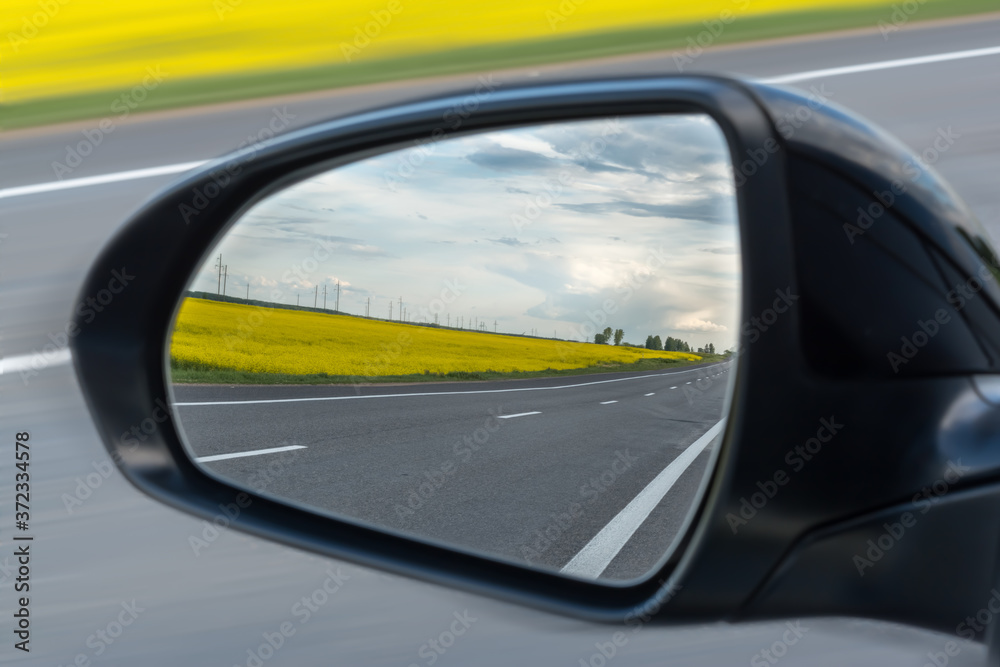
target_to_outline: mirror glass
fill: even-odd
[[[281,501],[425,540],[587,579],[628,580],[647,575],[663,561],[690,521],[704,491],[727,413],[742,291],[738,216],[731,156],[720,127],[706,114],[632,116],[514,127],[409,144],[320,173],[263,199],[233,224],[194,276],[176,315],[169,352],[173,407],[191,457],[213,475]]]

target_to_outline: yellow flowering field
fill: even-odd
[[[358,0],[350,3],[319,0],[175,0],[4,0],[0,20],[0,101],[8,103],[96,91],[126,89],[144,82],[151,68],[171,83],[187,79],[245,74],[386,59],[465,47],[553,39],[663,25],[691,24],[702,30],[701,22],[801,11],[889,6],[889,0],[612,0]]]
[[[269,308],[188,298],[180,309],[171,344],[171,359],[173,367],[203,370],[232,370],[252,373],[317,374],[356,377],[368,377],[465,372],[508,372],[576,369],[609,364],[627,364],[643,359],[698,361],[702,357],[692,354],[540,339],[437,328],[323,313]]]

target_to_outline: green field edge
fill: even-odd
[[[482,371],[373,376],[359,376],[316,374],[259,373],[179,364],[171,360],[170,379],[173,384],[250,385],[341,385],[405,383],[489,381],[519,379],[534,379],[612,373],[654,371],[720,362],[726,359],[726,355],[701,354],[701,360],[644,359],[635,362],[606,364],[572,369],[506,372]]]
[[[138,113],[318,91],[397,80],[495,70],[654,51],[681,50],[706,27],[700,22],[666,26],[646,27],[557,38],[536,39],[468,47],[453,50],[405,55],[391,58],[248,74],[166,80],[132,113]],[[893,8],[898,2],[874,7],[814,10],[740,17],[734,4],[737,19],[712,40],[711,46],[757,41],[865,27],[876,28],[881,20],[891,24]],[[127,87],[0,105],[0,131],[79,120],[120,117],[110,109],[112,103],[131,88]],[[997,12],[996,0],[929,0],[908,18],[907,25],[933,20]]]

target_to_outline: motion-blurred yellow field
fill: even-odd
[[[100,90],[119,90],[141,84],[150,67],[171,82],[196,77],[245,74],[441,51],[463,46],[560,37],[646,26],[683,24],[718,19],[724,11],[736,18],[786,11],[888,5],[887,0],[684,0],[480,0],[476,3],[456,0],[359,0],[353,3],[316,0],[175,0],[166,3],[144,0],[4,0],[0,21],[0,102],[14,102]]]
[[[700,357],[692,354],[538,339],[442,329],[347,316],[260,307],[188,298],[181,307],[172,340],[171,359],[175,367],[205,370],[232,370],[254,373],[321,374],[368,377],[457,372],[506,372],[574,369],[655,358],[699,361]]]

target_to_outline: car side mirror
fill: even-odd
[[[317,553],[573,615],[606,621],[683,622],[829,614],[883,618],[951,632],[988,602],[995,582],[996,530],[1000,516],[997,365],[1000,360],[1000,265],[986,235],[946,185],[894,139],[822,99],[719,77],[675,77],[547,84],[494,91],[465,114],[461,94],[396,106],[300,130],[205,165],[149,202],[102,252],[83,285],[84,297],[106,287],[111,272],[126,267],[137,277],[91,322],[77,317],[73,360],[96,424],[122,473],[143,492],[196,516]],[[452,440],[487,424],[481,397],[507,391],[490,425],[508,420],[479,469],[437,493],[442,505],[408,524],[391,516],[425,482],[457,478]],[[636,473],[605,497],[614,500],[577,524],[567,500],[578,474],[612,472],[617,441],[632,443]],[[550,514],[566,541],[533,561],[516,537]],[[671,246],[634,300],[610,297],[659,240]],[[431,305],[452,273],[475,295],[461,315]],[[329,271],[309,252],[316,244],[337,262]],[[273,462],[284,461],[279,481],[261,481]],[[221,288],[230,265],[243,293]],[[401,285],[414,297],[387,303]],[[966,625],[971,637],[983,639],[985,625]]]

